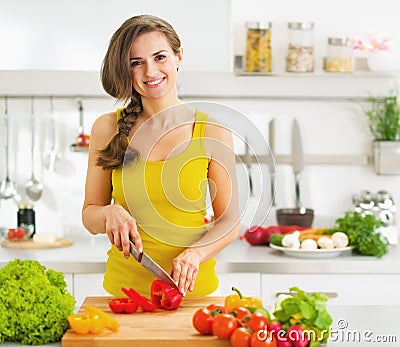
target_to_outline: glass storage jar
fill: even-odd
[[[313,35],[314,23],[310,22],[288,22],[289,37],[287,63],[287,72],[314,72],[314,56]]]
[[[328,72],[352,72],[354,67],[353,58],[353,52],[352,48],[349,44],[349,40],[346,38],[340,38],[328,37],[327,55],[325,65],[325,70]]]
[[[245,72],[271,72],[272,55],[271,48],[271,23],[267,22],[266,23],[260,22],[246,22],[247,33],[246,38],[246,59]]]

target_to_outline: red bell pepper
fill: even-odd
[[[137,310],[139,305],[138,302],[134,301],[130,298],[116,298],[111,300],[108,304],[111,310],[115,313],[126,313],[128,314],[133,313]]]
[[[132,288],[128,289],[124,288],[121,288],[122,292],[126,294],[132,301],[137,303],[140,308],[144,311],[151,312],[155,310],[156,306],[154,303],[144,296],[143,296],[136,291]]]
[[[159,308],[167,310],[173,310],[177,309],[180,305],[183,296],[177,289],[172,287],[160,280],[156,280],[152,282],[151,291],[151,299],[153,303]]]

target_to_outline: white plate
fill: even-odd
[[[336,257],[342,254],[343,252],[350,251],[353,247],[350,246],[342,248],[324,249],[316,249],[312,250],[306,249],[293,249],[285,247],[278,246],[271,244],[269,246],[274,249],[281,251],[286,255],[293,257],[302,258],[325,258]]]

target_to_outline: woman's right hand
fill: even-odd
[[[114,244],[119,251],[123,251],[124,256],[127,260],[130,256],[130,246],[129,237],[133,241],[139,253],[143,252],[142,243],[140,236],[137,229],[136,221],[120,204],[112,204],[104,207],[103,212],[103,218],[105,221],[105,225],[106,233],[111,243]]]

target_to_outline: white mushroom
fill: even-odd
[[[318,247],[317,242],[315,240],[311,239],[306,239],[301,242],[301,249],[309,249],[307,250],[317,249]]]
[[[346,234],[342,232],[336,232],[332,235],[331,239],[333,240],[335,248],[343,248],[349,245],[349,240]]]
[[[334,247],[334,243],[332,239],[326,236],[323,236],[319,238],[317,242],[318,246],[323,249],[333,249]]]
[[[296,249],[300,248],[300,243],[299,239],[300,233],[299,231],[294,231],[294,232],[290,234],[286,234],[282,239],[282,246]]]

